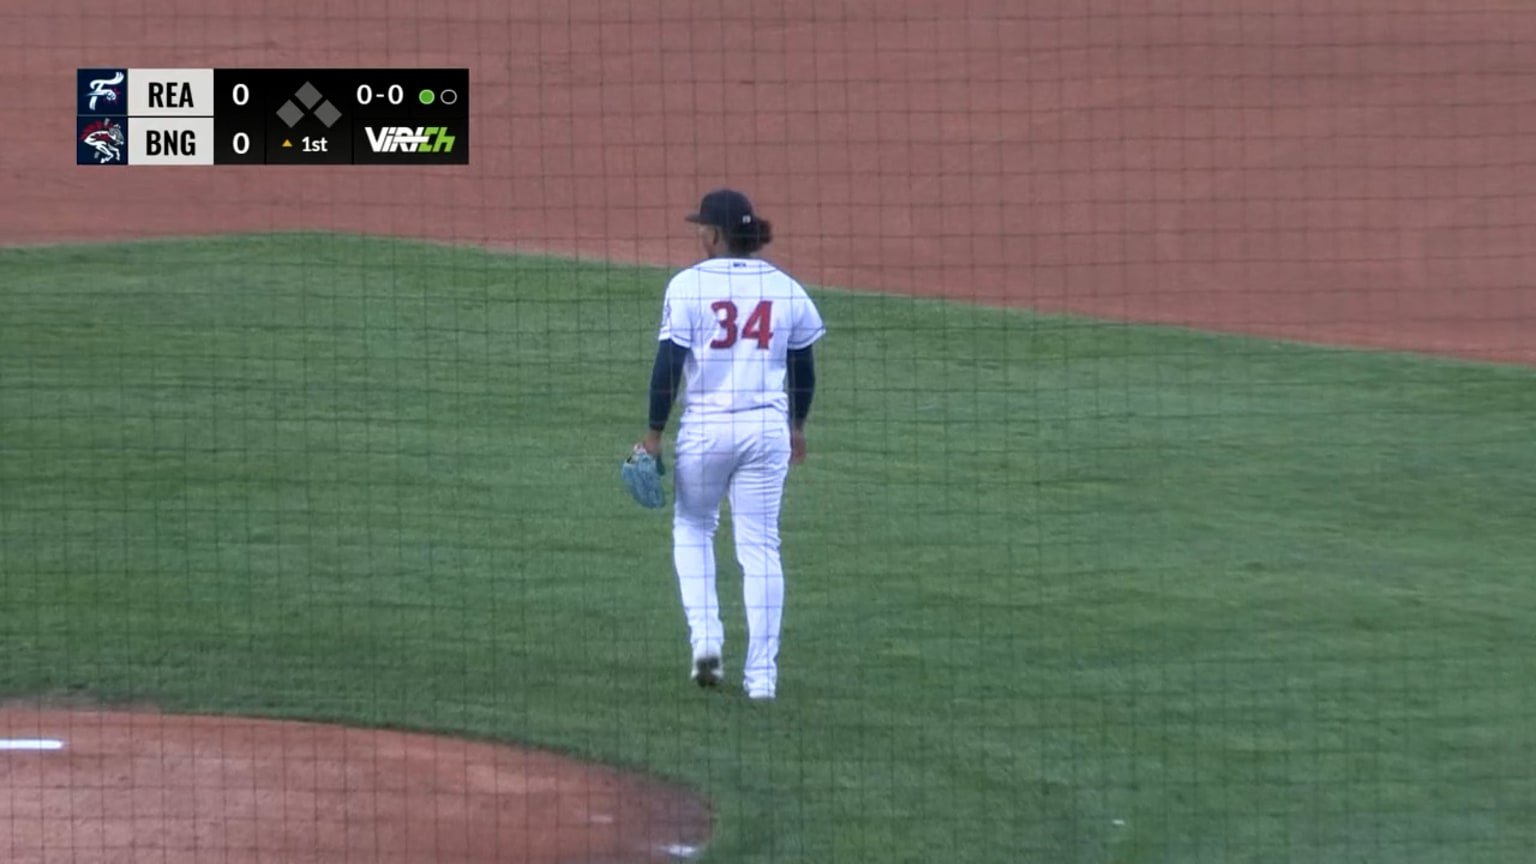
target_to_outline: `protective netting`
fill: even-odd
[[[338,860],[544,861],[561,854],[778,862],[1536,861],[1536,449],[1536,338],[1536,11],[1514,2],[839,2],[290,0],[7,1],[0,9],[0,859],[13,862]],[[692,686],[669,514],[638,509],[619,484],[618,465],[645,430],[649,374],[668,277],[703,254],[685,216],[719,186],[743,189],[775,228],[765,256],[806,284],[826,322],[805,463],[790,470],[781,524],[786,585],[778,699],[754,704],[739,691],[746,638],[730,508],[716,538],[728,688]],[[468,166],[74,166],[69,158],[77,68],[468,67],[472,106]],[[160,711],[397,727],[546,747],[690,787],[713,811],[622,798],[613,783],[471,764],[466,745],[416,743],[409,781],[377,768],[381,748],[325,753],[301,732],[265,756],[231,737],[119,745],[73,711],[108,707],[120,718]]]

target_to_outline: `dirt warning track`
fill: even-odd
[[[0,15],[0,97],[6,132],[0,238],[10,243],[299,228],[367,232],[655,263],[687,263],[695,251],[679,220],[706,187],[728,183],[748,188],[780,230],[773,255],[812,282],[1330,342],[1536,363],[1531,327],[1536,312],[1536,75],[1527,47],[1536,41],[1536,10],[1473,8],[1453,0],[1268,3],[1159,0],[1116,11],[1057,0],[843,0],[723,5],[699,0],[523,0],[389,5],[371,13],[308,0],[150,0],[88,15],[41,0],[13,0]],[[472,85],[473,164],[460,168],[96,168],[71,165],[73,69],[110,63],[127,66],[469,66]]]

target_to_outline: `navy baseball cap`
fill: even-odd
[[[751,225],[757,218],[754,208],[749,199],[741,192],[731,189],[717,189],[706,194],[702,199],[697,211],[685,218],[690,222],[735,231],[744,226]]]

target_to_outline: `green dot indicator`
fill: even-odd
[[[435,100],[435,95],[433,90],[429,89],[424,89],[420,91],[418,98],[421,104],[424,105],[431,105]]]

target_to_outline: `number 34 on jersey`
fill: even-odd
[[[659,336],[693,352],[685,371],[684,397],[691,416],[738,412],[764,406],[788,410],[785,390],[788,352],[809,347],[823,335],[824,327],[818,308],[799,283],[769,263],[754,259],[711,259],[677,274],[668,285]]]
[[[762,300],[757,302],[738,331],[738,306],[733,300],[717,300],[712,303],[710,308],[716,315],[722,333],[708,344],[711,349],[727,349],[736,345],[739,337],[754,341],[758,349],[769,350],[772,338],[772,316],[773,300]]]
[[[797,281],[767,262],[755,259],[710,259],[676,274],[667,287],[659,337],[695,351],[729,351],[739,347],[751,352],[737,357],[742,361],[759,351],[767,352],[776,361],[782,361],[784,352],[807,347],[822,335],[823,323],[815,304]]]

